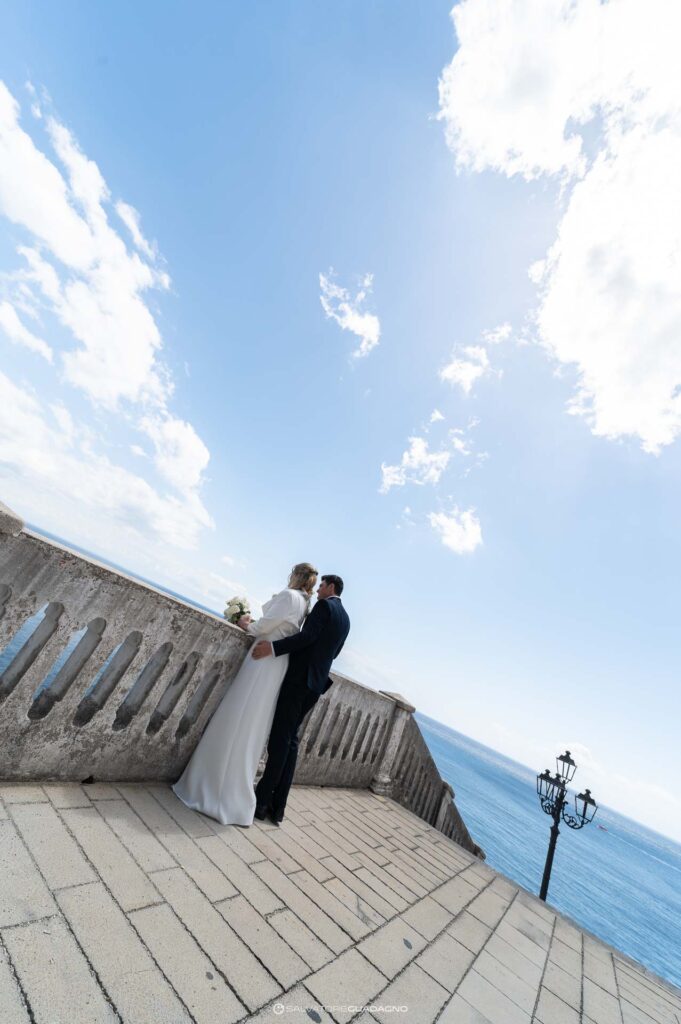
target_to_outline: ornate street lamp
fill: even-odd
[[[548,768],[537,776],[537,791],[542,809],[553,818],[553,824],[550,831],[550,839],[540,893],[540,899],[546,899],[561,818],[571,829],[580,829],[593,820],[597,810],[597,806],[588,789],[574,797],[575,814],[567,805],[567,786],[574,776],[577,767],[569,751],[556,758],[557,772],[552,776]]]

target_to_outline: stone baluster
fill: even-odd
[[[374,794],[391,797],[394,782],[393,770],[405,729],[416,708],[399,694],[387,691],[378,691],[394,702],[392,716],[389,727],[388,736],[376,773],[369,787]]]
[[[440,831],[443,831],[443,826],[446,820],[447,812],[453,801],[454,797],[454,792],[452,786],[447,782],[443,780],[439,808],[436,815],[434,827]]]

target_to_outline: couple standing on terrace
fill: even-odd
[[[250,826],[255,818],[281,823],[296,766],[299,730],[306,715],[333,683],[329,676],[332,661],[339,655],[351,626],[341,600],[343,581],[338,575],[322,575],[317,591],[317,603],[309,611],[318,573],[310,563],[299,563],[293,568],[286,587],[263,606],[263,616],[256,621],[244,614],[236,624],[257,639],[207,726],[189,762],[173,790],[186,805],[223,823]],[[255,774],[269,732],[265,772],[254,789]]]

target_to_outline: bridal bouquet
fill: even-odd
[[[250,614],[250,608],[246,598],[234,597],[227,604],[224,614],[225,618],[232,624],[236,624],[241,616]]]

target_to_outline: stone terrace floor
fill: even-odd
[[[185,808],[165,785],[89,785],[0,785],[0,1021],[4,1024],[188,1024],[229,1024],[240,1020],[293,1022],[396,1021],[470,1024],[681,1024],[681,993],[586,934],[393,802],[358,790],[293,788],[286,820],[280,828],[257,822],[249,829],[220,825]]]

